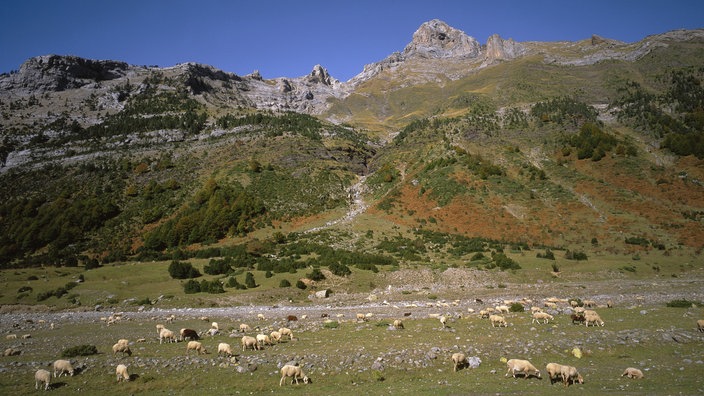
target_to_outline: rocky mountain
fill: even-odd
[[[283,233],[321,235],[339,233],[325,244],[384,253],[372,231],[402,227],[422,239],[430,232],[522,244],[631,254],[649,249],[700,249],[704,234],[704,151],[702,147],[704,97],[702,61],[704,30],[674,31],[650,36],[632,44],[596,36],[575,42],[517,42],[493,34],[484,44],[437,19],[422,24],[404,49],[368,66],[347,82],[338,81],[318,64],[304,77],[265,79],[256,71],[244,77],[194,62],[165,67],[130,65],[122,62],[49,55],[28,59],[18,71],[0,77],[0,264],[28,265],[45,260],[60,262],[78,257],[123,258],[219,243],[276,237]],[[408,257],[423,259],[420,250]],[[360,233],[355,226],[370,228]]]

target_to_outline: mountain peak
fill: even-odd
[[[404,49],[403,54],[407,56],[417,56],[425,58],[473,58],[479,56],[481,50],[481,46],[477,40],[463,32],[450,26],[446,23],[438,19],[434,19],[424,23],[415,31],[412,41]]]

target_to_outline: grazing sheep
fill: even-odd
[[[224,354],[230,357],[233,355],[230,344],[226,343],[219,343],[218,348],[218,355]]]
[[[697,321],[697,327],[699,332],[704,332],[704,319],[701,319]]]
[[[20,337],[23,339],[29,339],[31,338],[31,334],[24,334]]]
[[[557,304],[555,302],[551,302],[547,301],[548,302],[544,302],[544,307],[549,308],[555,309],[557,308]]]
[[[201,316],[200,315],[199,320],[203,321],[208,322],[210,321],[208,317],[206,316]]]
[[[582,302],[584,307],[591,308],[596,306],[597,305],[595,301],[593,300],[583,300]]]
[[[613,302],[610,300],[608,300],[606,306],[607,304],[607,308],[613,308]]]
[[[257,315],[257,319],[260,320],[264,320],[266,319],[264,315],[260,313]]]
[[[271,338],[268,335],[264,334],[257,334],[256,337],[256,339],[259,345],[262,346],[266,344],[267,345],[273,345]]]
[[[543,324],[547,324],[549,321],[554,319],[553,316],[547,313],[543,312],[537,312],[533,314],[531,323],[538,322],[536,323],[541,323],[541,320],[544,320]]]
[[[509,313],[509,307],[506,305],[495,306],[495,310],[500,313]]]
[[[195,330],[186,328],[181,328],[179,334],[180,332],[180,335],[181,341],[190,340],[198,340],[201,338]]]
[[[15,334],[9,334],[7,335],[6,336],[6,340],[12,340],[17,339],[17,335]]]
[[[584,323],[586,320],[584,316],[582,315],[575,314],[571,314],[570,317],[572,321],[572,324],[579,324],[577,325]]]
[[[249,348],[250,348],[254,350],[259,350],[260,348],[258,343],[257,342],[256,338],[249,336],[244,336],[241,338],[242,350],[244,351]]]
[[[128,344],[124,342],[120,342],[123,341],[127,341],[125,340],[121,340],[117,343],[112,346],[113,354],[114,356],[118,353],[122,353],[124,358],[124,355],[131,356],[132,352]]]
[[[514,379],[516,378],[516,374],[523,374],[526,379],[530,377],[530,376],[534,376],[541,379],[541,375],[539,370],[531,363],[527,360],[517,359],[511,359],[507,361],[507,367],[508,369],[505,375],[507,378],[511,373]]]
[[[280,387],[285,383],[285,377],[292,377],[291,384],[295,383],[298,384],[299,382],[299,378],[302,379],[305,384],[309,384],[309,379],[302,370],[301,366],[297,366],[286,364],[281,369],[281,374]]]
[[[504,318],[503,316],[497,315],[490,315],[489,319],[493,328],[497,326],[500,327],[507,327],[507,323]]]
[[[457,352],[459,353],[453,353],[451,357],[451,359],[453,363],[453,371],[456,372],[460,367],[460,369],[468,364],[468,362],[465,354],[463,353]]]
[[[548,363],[546,366],[546,372],[550,381],[551,384],[561,379],[561,374],[563,365],[556,363]]]
[[[165,326],[161,324],[157,324],[156,327],[157,334],[160,334],[161,332],[165,327]]]
[[[130,380],[130,376],[128,372],[127,366],[123,364],[119,364],[116,368],[116,374],[117,382],[123,381],[128,381]]]
[[[270,334],[270,338],[277,343],[281,341],[282,336],[280,332],[278,331],[272,331]]]
[[[569,366],[563,365],[561,368],[561,375],[563,383],[565,387],[569,386],[571,384],[577,383],[582,384],[584,383],[583,378],[578,372],[574,366]]]
[[[288,328],[283,327],[278,330],[282,337],[284,336],[288,336],[289,338],[289,340],[293,340],[294,338],[292,331]]]
[[[294,315],[288,315],[287,317],[287,321],[291,322],[292,321],[296,321],[299,319]]]
[[[641,370],[634,368],[630,367],[626,369],[625,369],[622,375],[620,376],[625,376],[632,379],[641,379],[645,378]]]
[[[356,316],[357,323],[358,322],[366,322],[368,320],[365,315],[366,314],[361,313],[357,313]]]
[[[7,348],[4,352],[3,356],[17,356],[21,354],[21,351],[13,348]]]
[[[56,379],[57,375],[59,377],[63,374],[67,374],[73,377],[74,373],[74,369],[70,361],[66,360],[56,360],[53,364],[53,375]]]
[[[206,349],[202,344],[201,342],[197,341],[189,341],[187,345],[186,350],[187,355],[188,355],[190,350],[193,350],[197,352],[197,354],[207,354],[207,350]]]
[[[243,323],[239,325],[239,331],[243,333],[250,332],[251,330],[250,326],[246,324]]]
[[[44,384],[44,390],[48,390],[48,389],[50,385],[51,377],[51,373],[48,371],[44,369],[40,369],[35,372],[35,389],[39,389],[40,382]]]
[[[161,345],[163,341],[172,342],[177,342],[177,340],[176,336],[174,332],[168,329],[164,328],[162,328],[160,333],[159,334],[159,340]]]
[[[396,329],[404,329],[404,325],[402,321],[398,319],[395,319],[393,323],[393,327]]]
[[[217,322],[212,322],[211,324],[211,328],[220,331],[219,326]]]
[[[585,326],[587,326],[588,327],[590,323],[593,323],[594,325],[603,326],[605,325],[603,320],[600,317],[595,311],[587,310],[584,315],[585,319]]]
[[[542,308],[537,306],[532,306],[530,309],[531,313],[542,312],[543,312]]]
[[[443,329],[444,327],[445,329],[447,321],[447,317],[445,315],[441,315],[439,319]]]
[[[480,310],[479,312],[480,318],[484,319],[485,318],[489,318],[490,316],[490,312],[487,310]]]

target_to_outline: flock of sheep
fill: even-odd
[[[556,309],[560,303],[570,304],[573,313],[571,315],[572,323],[587,326],[605,326],[604,322],[596,311],[589,309],[597,305],[592,301],[586,300],[579,304],[575,301],[550,298],[545,300],[543,307],[534,305],[529,309],[532,319],[532,324],[547,324],[555,318],[542,308]],[[177,333],[160,324],[156,325],[159,343],[170,343],[185,342],[187,357],[193,350],[197,355],[209,353],[201,340],[205,335],[214,336],[222,333],[217,322],[212,322],[209,329],[199,332],[184,327]],[[291,341],[295,340],[292,330],[285,326],[266,334],[260,331],[254,337],[245,334],[253,331],[249,325],[242,323],[236,331],[242,334],[240,341],[243,352],[249,349],[256,351],[280,342],[285,339]],[[545,370],[551,382],[561,381],[565,387],[576,383],[583,384],[585,380],[575,367],[551,362],[547,364]],[[528,360],[512,358],[506,361],[507,368],[506,377],[541,378],[541,372]],[[488,319],[492,327],[507,327],[508,323],[504,315],[510,312],[509,306],[515,301],[505,301],[502,305],[480,310],[479,317]],[[298,384],[300,379],[307,384],[310,380],[298,363],[293,361],[285,364],[280,368],[281,377],[278,385],[282,386],[287,378],[291,378],[291,384]],[[61,359],[53,362],[53,377],[73,376],[75,371],[70,361]],[[49,389],[52,376],[50,372],[44,369],[40,369],[35,372],[35,388]],[[112,347],[113,355],[132,356],[129,339],[119,339]],[[458,352],[450,355],[454,372],[468,365],[468,358],[464,353]],[[126,364],[118,364],[115,370],[116,382],[130,381],[130,375]],[[218,356],[232,357],[234,354],[230,343],[220,342],[217,347]],[[634,379],[644,379],[643,371],[630,367],[624,370],[622,376]],[[450,315],[429,314],[439,319],[442,328],[447,327]],[[405,329],[402,319],[395,319],[390,327],[396,330]],[[356,322],[367,322],[374,314],[356,314]],[[107,325],[113,324],[121,319],[122,315],[118,314],[105,319]],[[704,332],[704,320],[697,320],[697,327],[700,332]],[[532,301],[524,299],[519,301],[523,306],[531,305]],[[163,320],[172,324],[175,317],[171,315]],[[290,322],[299,319],[290,314],[286,319]],[[266,320],[263,314],[257,314],[259,320]],[[206,316],[199,319],[210,322]],[[474,314],[474,310],[469,307],[468,312]],[[324,314],[325,321],[332,321]],[[606,307],[612,307],[612,303],[608,302]],[[143,337],[136,342],[144,342]],[[258,325],[254,330],[260,330]]]

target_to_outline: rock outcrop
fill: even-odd
[[[411,42],[406,47],[403,52],[404,57],[445,58],[475,58],[481,55],[481,46],[477,40],[469,36],[462,31],[451,27],[442,21],[435,19],[428,22],[423,23],[414,34]]]
[[[522,56],[527,53],[527,48],[523,45],[514,41],[513,39],[503,40],[497,33],[488,38],[486,48],[486,52],[485,57],[489,63],[501,60],[511,60]]]

